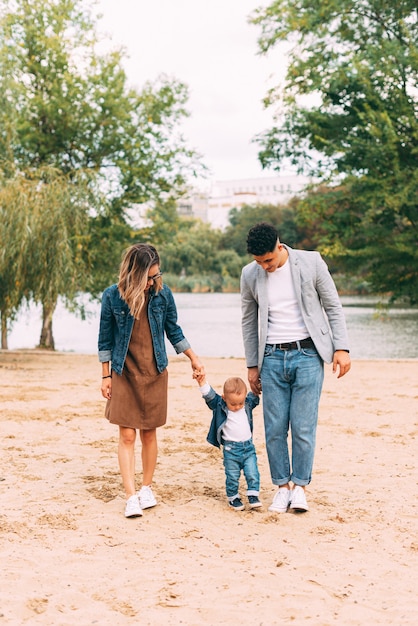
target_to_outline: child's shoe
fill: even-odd
[[[240,498],[239,497],[235,497],[234,499],[229,501],[229,506],[233,509],[237,511],[245,510],[243,509],[245,508]]]
[[[250,508],[257,508],[262,507],[262,504],[257,495],[249,495],[248,498],[248,500]]]

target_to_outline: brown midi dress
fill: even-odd
[[[158,372],[155,361],[151,334],[147,312],[147,300],[141,311],[139,319],[135,320],[122,375],[112,372],[112,396],[106,403],[105,416],[110,423],[129,428],[148,430],[156,428],[165,424],[167,417],[167,405],[168,373],[166,368],[162,373]]]

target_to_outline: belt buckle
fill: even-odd
[[[290,344],[288,343],[284,343],[282,344],[278,344],[279,349],[284,351],[288,351],[290,348]]]

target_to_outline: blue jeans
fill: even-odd
[[[239,481],[242,470],[247,481],[247,495],[259,495],[260,479],[255,448],[251,438],[250,440],[243,442],[223,441],[223,461],[226,477],[226,493],[229,500],[233,499],[239,495]]]
[[[282,486],[291,481],[297,485],[304,486],[310,483],[312,473],[318,417],[318,408],[324,376],[323,361],[314,348],[306,348],[285,351],[266,346],[262,368],[260,374],[261,379],[266,446],[272,481],[275,485]],[[291,430],[292,465],[289,461],[288,436],[289,426]]]

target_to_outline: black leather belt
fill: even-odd
[[[303,348],[316,348],[313,341],[310,337],[303,339],[303,340],[285,343],[273,344],[265,344],[274,350],[293,350]]]

